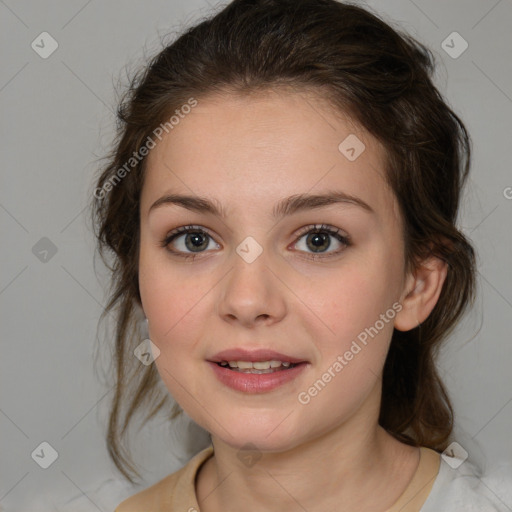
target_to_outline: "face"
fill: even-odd
[[[139,281],[143,309],[148,319],[150,338],[161,352],[154,363],[171,394],[190,417],[217,438],[236,448],[250,442],[266,451],[286,450],[310,441],[357,418],[376,423],[380,396],[380,377],[405,283],[402,226],[395,197],[384,179],[384,150],[376,140],[348,118],[335,113],[312,94],[270,91],[249,97],[221,96],[205,98],[149,152],[141,199]],[[271,368],[263,362],[258,373],[217,363],[235,360],[246,362],[282,361],[298,363]],[[191,196],[204,201],[181,199],[177,196]]]

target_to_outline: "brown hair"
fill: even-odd
[[[109,419],[107,445],[115,465],[131,482],[138,473],[123,445],[129,423],[140,409],[147,411],[143,424],[171,403],[169,394],[160,388],[156,365],[144,366],[133,356],[133,349],[142,341],[137,322],[141,304],[138,285],[139,203],[143,182],[145,158],[136,164],[115,183],[116,174],[152,135],[154,130],[191,97],[200,99],[211,93],[245,93],[281,86],[318,91],[336,110],[350,114],[386,147],[387,178],[399,203],[404,222],[405,260],[410,270],[430,253],[448,262],[448,273],[438,303],[423,324],[407,332],[394,331],[384,370],[380,425],[403,442],[444,450],[453,429],[453,410],[434,363],[439,344],[450,332],[475,296],[475,257],[473,248],[456,226],[461,191],[469,170],[470,142],[466,129],[431,82],[434,66],[432,53],[408,35],[402,34],[365,9],[333,0],[234,0],[214,16],[189,29],[157,55],[134,76],[118,107],[118,131],[113,150],[95,185],[92,216],[100,255],[112,273],[112,292],[100,322],[109,312],[115,312],[115,393]],[[182,410],[175,405],[171,410],[171,419]],[[106,250],[113,259],[107,263]]]

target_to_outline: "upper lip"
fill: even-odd
[[[305,360],[267,349],[254,349],[256,350],[240,349],[235,348],[233,349],[228,349],[215,354],[209,361],[218,363],[224,361],[245,361],[252,362],[276,360],[283,362],[298,363],[305,362]]]

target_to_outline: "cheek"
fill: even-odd
[[[194,317],[200,312],[204,302],[205,286],[208,286],[207,280],[195,279],[190,278],[187,266],[170,265],[165,256],[164,251],[155,251],[141,247],[141,252],[139,262],[139,285],[143,309],[146,315],[150,319],[149,326],[151,338],[159,347],[161,351],[167,351],[171,340],[174,347],[183,337],[184,332],[192,332],[190,327],[194,324]]]
[[[396,314],[394,295],[386,279],[377,279],[379,273],[367,266],[358,270],[354,267],[337,283],[330,282],[325,301],[319,299],[316,303],[320,315],[331,330],[330,336],[319,338],[312,336],[319,355],[319,363],[310,379],[298,398],[301,411],[303,406],[312,417],[319,415],[328,416],[332,422],[340,421],[356,411],[373,390],[378,382],[386,358],[393,329],[393,320]],[[330,404],[336,404],[335,408],[330,407],[327,414],[326,409]]]
[[[322,300],[318,287],[314,296],[317,297],[318,313],[331,330],[329,335],[315,342],[320,358],[320,364],[310,385],[315,386],[316,379],[333,381],[326,390],[321,392],[322,398],[313,400],[307,389],[305,398],[315,402],[309,410],[320,414],[322,406],[331,401],[339,404],[339,412],[333,412],[334,416],[353,410],[364,400],[375,386],[384,365],[393,331],[393,325],[397,310],[401,307],[397,302],[399,295],[400,260],[394,257],[391,249],[387,252],[381,244],[379,249],[353,259],[331,279],[324,280],[325,295]],[[315,394],[317,388],[310,390]]]
[[[149,320],[149,337],[161,352],[155,361],[156,367],[164,383],[172,396],[189,415],[194,418],[202,412],[196,409],[198,402],[191,397],[202,396],[199,380],[189,378],[197,369],[197,360],[200,356],[198,349],[196,359],[194,355],[199,345],[198,329],[203,323],[199,317],[205,314],[204,309],[207,305],[204,287],[188,278],[186,271],[172,271],[168,265],[164,265],[155,258],[151,261],[141,256],[139,284],[144,311]]]
[[[399,269],[385,258],[381,258],[370,261],[359,260],[356,264],[347,264],[346,268],[327,279],[323,280],[323,287],[312,288],[308,296],[314,303],[319,315],[330,328],[334,345],[341,340],[348,343],[377,322],[391,308],[386,318],[384,328],[379,321],[378,327],[388,333],[392,330],[393,305],[399,296],[399,288],[397,284],[397,277]]]

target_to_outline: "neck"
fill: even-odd
[[[214,456],[205,463],[199,473],[197,484],[197,495],[200,508],[204,512],[250,510],[257,511],[308,510],[309,512],[331,510],[367,510],[384,511],[392,506],[406,488],[416,469],[419,461],[419,450],[400,443],[379,426],[376,418],[363,413],[322,435],[285,451],[258,453],[255,459],[247,461],[240,456],[240,450],[229,445],[217,437],[212,437]]]

